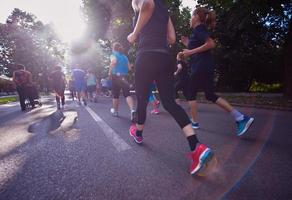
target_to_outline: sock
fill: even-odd
[[[192,123],[198,123],[196,120],[195,122],[192,118],[190,119]]]
[[[142,132],[144,131],[140,130],[136,130],[136,136],[141,137],[142,137]]]
[[[237,110],[235,109],[233,109],[230,113],[237,122],[243,120],[244,119],[244,115]]]
[[[196,147],[196,146],[199,142],[199,141],[196,135],[192,135],[188,137],[187,138],[187,139],[189,143],[191,151],[194,151]]]

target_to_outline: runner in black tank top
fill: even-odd
[[[205,165],[207,160],[212,155],[212,151],[204,145],[199,143],[194,131],[192,128],[190,120],[185,112],[180,106],[175,103],[174,97],[173,74],[174,65],[175,63],[169,52],[168,48],[169,44],[173,44],[175,41],[175,32],[166,7],[162,4],[160,0],[133,0],[132,3],[133,8],[136,14],[135,21],[135,26],[133,31],[128,37],[128,41],[133,43],[138,39],[138,49],[135,67],[135,78],[137,101],[137,124],[130,127],[130,134],[134,139],[136,143],[142,143],[143,139],[142,134],[146,117],[146,110],[150,85],[154,81],[156,82],[160,94],[162,105],[172,116],[183,130],[183,131],[189,142],[193,161],[190,168],[190,173],[194,174],[200,170]]]

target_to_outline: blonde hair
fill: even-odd
[[[199,17],[200,22],[207,25],[209,28],[214,29],[216,24],[216,14],[214,10],[211,10],[211,11],[206,8],[202,7],[198,7],[194,10],[193,15],[197,14]]]

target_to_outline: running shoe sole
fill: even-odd
[[[254,121],[254,118],[250,118],[246,124],[245,127],[242,132],[239,133],[238,136],[242,136],[245,132],[246,134],[246,132],[250,127]]]

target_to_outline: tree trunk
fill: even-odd
[[[286,43],[284,49],[284,65],[285,69],[284,80],[284,96],[290,99],[292,99],[292,18],[291,18],[289,23],[288,34],[286,38]]]

